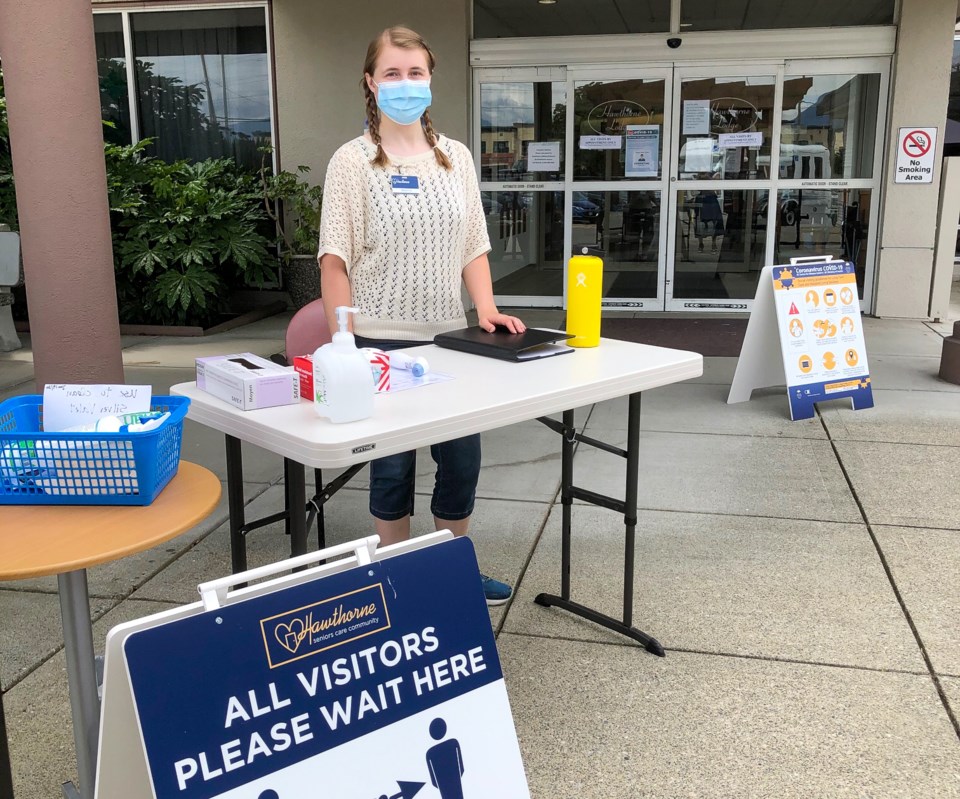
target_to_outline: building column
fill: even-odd
[[[92,14],[89,0],[0,0],[0,56],[3,68],[37,390],[47,383],[123,383],[123,374],[106,181],[102,129]]]
[[[884,173],[884,200],[881,221],[875,305],[876,315],[884,317],[928,318],[937,228],[940,176],[954,31],[957,14],[957,0],[901,0],[901,13],[890,93],[891,97]],[[936,170],[931,184],[894,184],[899,127],[937,127]]]

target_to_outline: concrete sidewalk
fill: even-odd
[[[513,602],[491,611],[533,798],[540,799],[630,799],[644,797],[960,797],[960,387],[937,379],[944,324],[864,319],[876,408],[853,413],[845,402],[822,404],[814,420],[791,423],[783,389],[761,390],[748,404],[725,405],[736,359],[707,358],[703,378],[644,394],[635,623],[665,644],[664,660],[595,625],[532,603],[537,592],[559,590],[559,440],[535,421],[484,434],[484,466],[472,535],[483,570],[518,586]],[[0,584],[0,664],[17,799],[55,799],[75,769],[56,581],[51,578]],[[113,625],[195,600],[197,583],[230,572],[226,498],[202,526],[149,552],[89,570],[96,644]],[[193,359],[200,355],[248,350],[265,356],[281,350],[287,315],[207,339],[123,339],[127,382],[152,384],[156,394],[194,377]],[[573,596],[614,615],[620,611],[622,520],[609,510],[575,507]],[[281,458],[246,447],[248,518],[281,508]],[[329,544],[371,533],[363,473],[327,507]],[[578,485],[620,495],[622,461],[586,448],[575,460]],[[182,456],[225,476],[222,436],[187,420]],[[623,400],[580,409],[576,421],[600,439],[625,441]],[[32,391],[32,356],[28,349],[0,355],[0,399]],[[281,527],[258,530],[247,540],[251,566],[277,561],[290,551]],[[418,491],[430,492],[432,460],[418,458]],[[557,326],[561,312],[523,313],[528,323]],[[416,532],[425,532],[430,518],[417,514]]]

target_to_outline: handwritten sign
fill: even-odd
[[[121,385],[47,384],[44,389],[43,408],[43,424],[45,432],[59,432],[71,427],[95,423],[102,417],[133,413],[150,411],[152,399],[152,387],[148,385]]]

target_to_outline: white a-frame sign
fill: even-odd
[[[814,414],[814,403],[825,400],[850,397],[855,410],[874,406],[862,327],[854,264],[836,260],[830,256],[791,259],[790,265],[767,266],[761,272],[755,300],[727,404],[749,400],[754,389],[786,384],[792,420],[811,418]]]

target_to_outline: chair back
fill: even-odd
[[[318,347],[331,341],[332,337],[326,317],[322,299],[317,299],[307,304],[294,314],[287,328],[285,339],[285,356],[288,364],[292,364],[294,357],[313,353]]]

